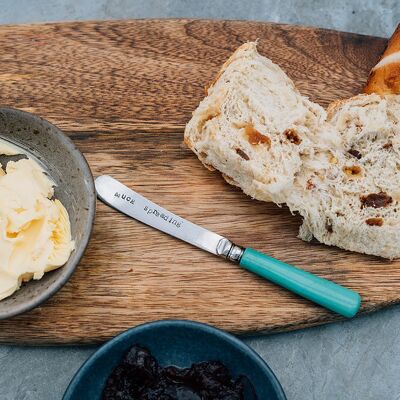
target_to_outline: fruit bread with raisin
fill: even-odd
[[[343,141],[343,150],[334,153],[334,161],[322,171],[315,169],[304,169],[297,179],[298,189],[292,192],[292,197],[287,200],[291,209],[298,209],[304,218],[300,233],[302,239],[309,240],[313,237],[323,243],[340,247],[344,249],[375,255],[391,259],[400,257],[400,96],[390,95],[383,97],[372,94],[358,96],[332,104],[328,109],[328,120],[341,136]]]
[[[380,97],[376,95],[361,95],[329,106],[328,112],[299,93],[292,82],[282,70],[268,59],[258,54],[255,43],[246,43],[239,48],[224,65],[213,84],[208,89],[207,96],[199,105],[185,131],[185,141],[207,168],[219,170],[228,182],[238,186],[246,193],[256,199],[287,204],[292,212],[298,212],[305,218],[299,236],[306,241],[315,236],[320,242],[350,250],[392,258],[400,257],[400,220],[397,207],[400,196],[397,189],[400,175],[400,144],[396,138],[400,133],[397,125],[400,120],[400,101],[396,96]]]
[[[223,66],[214,82],[207,90],[208,95],[200,104],[185,129],[185,143],[192,149],[207,168],[219,170],[228,182],[239,187],[247,194],[256,199],[281,203],[286,202],[286,194],[292,190],[295,177],[302,168],[302,158],[312,155],[317,147],[329,148],[340,142],[340,138],[328,130],[320,130],[326,118],[326,111],[300,94],[292,82],[279,66],[257,52],[256,43],[252,42],[241,45]]]
[[[400,23],[389,41],[383,54],[379,61],[371,71],[366,87],[364,88],[364,92],[369,94],[373,93],[382,95],[389,94],[400,94]]]

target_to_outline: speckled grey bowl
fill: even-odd
[[[60,289],[67,281],[75,269],[84,253],[90,238],[95,215],[96,199],[93,178],[86,160],[70,139],[55,126],[35,115],[19,110],[8,108],[0,108],[0,137],[10,141],[28,151],[32,156],[38,160],[56,183],[55,195],[65,206],[69,214],[71,222],[72,237],[76,245],[68,261],[63,267],[48,273],[40,280],[36,281],[32,280],[11,296],[0,302],[0,319],[5,319],[30,310],[45,301]]]

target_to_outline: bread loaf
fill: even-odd
[[[400,25],[398,25],[389,42],[378,64],[372,69],[366,86],[364,92],[369,94],[374,93],[383,95],[388,94],[400,94]]]

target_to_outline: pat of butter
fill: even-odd
[[[53,188],[54,184],[46,175],[37,163],[30,159],[23,159],[16,162],[8,161],[6,171],[0,170],[0,300],[10,295],[19,288],[22,282],[32,279],[39,279],[47,272],[65,264],[74,248],[74,243],[71,239],[70,223],[68,213],[60,201],[51,199],[54,193]],[[21,152],[15,153],[13,147],[0,143],[0,154],[13,155]]]
[[[15,146],[10,143],[3,141],[5,140],[0,140],[0,155],[12,155],[25,154],[22,152]]]

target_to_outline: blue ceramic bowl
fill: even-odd
[[[253,385],[259,400],[286,400],[286,397],[276,377],[266,363],[249,347],[235,337],[220,330],[204,324],[189,321],[171,320],[167,320],[144,324],[126,331],[100,347],[83,365],[72,380],[64,395],[63,400],[100,400],[102,391],[108,377],[112,371],[121,361],[124,354],[133,344],[138,343],[148,348],[162,366],[175,365],[179,367],[188,367],[193,363],[210,360],[220,360],[226,365],[234,377],[243,374],[247,376]]]

